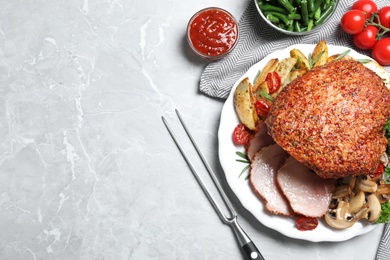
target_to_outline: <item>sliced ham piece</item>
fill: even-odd
[[[332,193],[335,187],[336,181],[333,179],[323,179],[316,174],[307,167],[299,162],[294,157],[289,157],[283,166],[278,171],[276,179],[279,186],[288,200],[292,208],[295,213],[309,217],[322,217],[327,211],[332,197]]]
[[[262,197],[265,203],[265,208],[273,214],[280,214],[289,216],[295,215],[294,214],[282,192],[277,185],[276,180],[276,174],[278,170],[284,162],[288,155],[278,144],[273,144],[264,148],[255,155],[251,164],[250,179],[250,183],[255,192],[261,197]]]
[[[267,129],[267,127],[263,121],[259,121],[256,127],[256,131],[255,133],[248,142],[246,146],[247,155],[250,161],[252,161],[255,154],[265,147],[275,143],[275,142],[272,137],[268,134]]]

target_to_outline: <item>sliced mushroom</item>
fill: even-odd
[[[387,202],[387,200],[388,202],[390,198],[389,195],[385,194],[381,195],[379,195],[375,193],[375,194],[377,197],[380,203],[383,204]]]
[[[376,192],[380,194],[390,194],[390,184],[387,184],[383,182],[379,182],[381,183],[379,184]]]
[[[363,191],[359,191],[358,193],[352,196],[349,203],[350,203],[350,209],[351,213],[355,213],[359,211],[363,206],[365,202],[365,195]]]
[[[344,183],[349,185],[352,188],[350,189],[354,189],[357,181],[357,177],[355,176],[348,176],[344,178]]]
[[[357,185],[357,189],[365,192],[372,193],[376,192],[377,188],[378,185],[368,177],[367,179],[359,178]]]
[[[330,226],[337,229],[345,229],[350,227],[354,225],[357,221],[365,216],[367,216],[369,209],[365,206],[360,209],[356,214],[351,213],[350,206],[349,202],[343,201],[339,201],[338,205],[336,209],[331,209],[326,213],[324,218],[325,218],[326,223]]]
[[[324,218],[327,224],[332,227],[338,229],[345,229],[351,227],[360,219],[365,219],[371,223],[375,223],[381,215],[381,204],[382,204],[390,200],[390,184],[387,184],[382,175],[372,178],[368,176],[348,177],[339,180],[332,196],[332,200],[329,206],[329,209]],[[387,163],[389,166],[389,157],[386,156],[383,163]]]
[[[329,209],[333,209],[337,208],[339,200],[337,199],[333,199],[333,197],[330,203],[329,208]]]
[[[347,185],[343,185],[336,187],[333,193],[332,198],[336,199],[338,198],[342,198],[350,195],[352,191],[350,186],[346,184]]]
[[[381,163],[386,167],[389,163],[389,158],[386,152],[384,152],[381,157],[380,160]]]
[[[375,194],[379,200],[381,204],[385,203],[389,200],[390,194],[390,184],[387,184],[383,182],[385,181],[381,181],[378,186],[378,188]]]
[[[381,205],[378,199],[375,195],[376,194],[371,194],[365,197],[367,201],[366,204],[368,206],[368,210],[366,218],[367,218],[367,221],[372,222],[376,222],[378,219],[381,213]]]

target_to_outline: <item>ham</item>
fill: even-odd
[[[267,129],[267,127],[263,121],[259,121],[256,127],[256,131],[254,135],[251,137],[246,146],[246,153],[249,160],[252,161],[256,153],[259,151],[263,148],[267,146],[275,143],[275,142],[272,137],[268,134]]]
[[[289,155],[277,144],[273,144],[264,148],[255,155],[251,164],[250,179],[250,183],[255,192],[264,200],[266,209],[273,214],[280,214],[288,216],[292,216],[294,214],[287,200],[277,185],[276,180],[276,173]]]
[[[309,217],[322,217],[327,211],[332,197],[332,193],[335,187],[336,180],[332,179],[323,179],[316,174],[307,167],[299,162],[294,157],[289,157],[284,164],[279,170],[276,177],[279,186],[289,202],[291,207],[295,213]]]

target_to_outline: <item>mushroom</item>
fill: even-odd
[[[356,187],[357,189],[365,192],[372,193],[376,192],[378,184],[377,186],[376,182],[372,181],[370,177],[366,176],[364,177],[360,177],[357,183]]]
[[[365,202],[365,195],[363,191],[358,191],[356,194],[352,195],[349,202],[350,204],[350,209],[351,213],[355,213],[359,211],[363,206]]]
[[[381,205],[378,199],[375,195],[376,194],[371,194],[367,196],[366,197],[366,205],[368,206],[368,210],[366,218],[368,222],[376,222],[378,219],[381,213]]]
[[[349,185],[352,188],[350,189],[354,189],[357,181],[357,177],[355,176],[348,176],[344,178],[344,183]]]
[[[385,168],[389,163],[389,158],[386,152],[384,152],[381,157],[380,160],[380,161],[384,166]]]
[[[350,186],[346,184],[344,185],[343,185],[336,187],[333,193],[332,198],[335,199],[342,198],[347,196],[350,195],[352,191]]]
[[[377,190],[375,193],[376,196],[379,200],[381,204],[385,203],[389,200],[390,192],[390,184],[386,184],[383,180],[379,182]]]
[[[368,207],[364,206],[357,212],[355,214],[351,212],[350,208],[350,204],[346,201],[340,200],[336,209],[331,209],[326,213],[324,218],[325,218],[326,223],[330,226],[337,229],[345,229],[350,227],[354,225],[356,221],[367,216],[369,209]]]
[[[365,219],[371,223],[375,223],[380,217],[382,204],[390,200],[390,183],[386,183],[382,175],[376,177],[362,176],[349,176],[339,180],[335,189],[334,190],[328,212],[324,216],[326,223],[330,226],[337,229],[345,229],[351,227],[360,219]],[[390,166],[390,157],[384,155],[381,159],[381,163],[386,166]]]

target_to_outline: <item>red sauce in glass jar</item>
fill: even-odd
[[[238,26],[233,16],[226,11],[219,8],[207,8],[200,11],[193,16],[189,22],[187,36],[191,46],[200,56],[211,59],[217,59],[222,57],[231,51],[235,45],[238,39]]]

